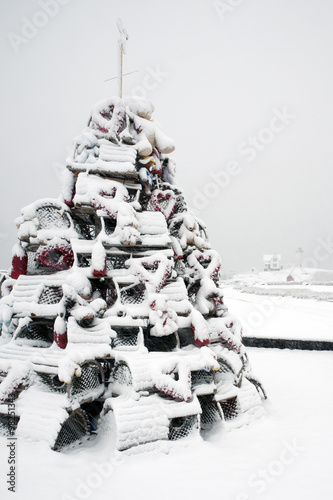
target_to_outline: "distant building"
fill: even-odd
[[[263,259],[264,263],[264,271],[278,271],[282,269],[281,262],[281,255],[277,254],[271,254],[267,255],[264,255]]]

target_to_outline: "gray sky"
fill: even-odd
[[[85,126],[93,103],[117,93],[117,81],[103,82],[117,74],[116,64],[117,18],[121,17],[130,37],[125,62],[125,72],[139,71],[125,77],[125,94],[144,95],[155,103],[155,118],[176,142],[177,184],[184,189],[188,201],[206,223],[212,245],[221,254],[225,269],[244,271],[254,266],[261,269],[263,253],[281,253],[284,264],[294,261],[295,251],[300,245],[318,266],[333,269],[333,249],[326,242],[333,238],[332,217],[333,210],[332,131],[333,100],[332,29],[333,3],[329,0],[225,0],[219,4],[211,0],[48,0],[3,0],[0,5],[2,75],[1,80],[1,102],[0,267],[9,267],[11,248],[17,239],[14,221],[22,207],[40,198],[59,196],[60,184],[57,173],[65,163],[68,147]]]

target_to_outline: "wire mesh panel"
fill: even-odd
[[[95,217],[94,214],[85,214],[83,213],[81,214],[76,213],[72,215],[74,223],[74,227],[79,236],[86,240],[94,240],[100,231],[101,227],[99,218]]]
[[[224,360],[219,359],[217,360],[220,366],[220,369],[216,371],[215,372],[215,379],[216,383],[222,382],[225,378],[226,373],[227,374],[231,374],[235,377],[234,378],[236,382],[236,375],[232,369]]]
[[[111,219],[104,218],[104,229],[107,236],[111,236],[114,233],[117,223],[116,219]]]
[[[53,342],[54,335],[53,324],[54,324],[53,320],[41,319],[39,320],[33,320],[26,325],[21,329],[17,335],[17,338],[23,338],[31,340],[42,341],[46,344],[46,347],[50,346]]]
[[[10,416],[7,414],[0,414],[0,434],[1,434],[5,436],[13,436],[17,427],[19,421],[19,417],[17,416]]]
[[[201,407],[202,411],[201,418],[201,422],[202,426],[210,425],[220,420],[221,418],[217,402],[213,400],[214,395],[204,395],[198,397]]]
[[[199,385],[204,384],[209,384],[213,382],[213,375],[212,371],[198,370],[196,371],[192,371],[191,374],[192,388]]]
[[[30,275],[34,275],[36,274],[41,275],[50,274],[54,272],[55,271],[51,268],[45,267],[40,265],[36,259],[36,251],[34,250],[27,250],[27,257],[28,261],[27,266],[27,274]]]
[[[128,260],[128,256],[122,255],[111,255],[113,256],[108,255],[106,261],[106,266],[107,270],[115,270],[124,269],[126,260]]]
[[[225,420],[230,420],[236,417],[238,413],[238,408],[237,397],[233,397],[219,402],[220,405],[224,416]]]
[[[154,352],[160,351],[163,352],[170,352],[178,346],[178,339],[176,334],[172,334],[162,337],[158,337],[150,336],[146,331],[144,340],[145,346],[149,351]]]
[[[39,298],[38,304],[54,304],[59,303],[63,295],[62,287],[50,286],[44,286],[43,290]]]
[[[41,207],[36,210],[40,229],[65,228],[70,227],[70,221],[68,216],[66,212],[61,212],[59,208],[55,206],[49,205]]]
[[[116,301],[118,297],[117,290],[115,285],[112,279],[107,278],[102,280],[96,279],[91,280],[92,287],[94,292],[98,292],[103,299],[106,303],[108,307],[112,307]]]
[[[138,340],[139,328],[125,327],[113,327],[113,329],[117,332],[117,336],[113,341],[113,347],[133,347],[137,345]]]
[[[200,282],[195,282],[188,287],[188,297],[191,303],[194,304],[196,299],[197,294],[200,288]]]
[[[146,293],[146,288],[144,284],[143,283],[139,283],[139,284],[123,287],[120,292],[121,303],[124,304],[140,304],[144,301]]]
[[[197,415],[189,415],[191,416],[181,417],[171,419],[169,427],[169,431],[168,440],[177,440],[183,438],[187,436],[191,433],[193,429],[198,428],[198,419]]]
[[[79,442],[83,437],[87,436],[90,432],[90,426],[88,417],[85,411],[81,409],[77,409],[69,415],[69,416],[62,425],[62,426],[55,443],[53,449],[57,451]]]
[[[112,375],[113,380],[119,384],[128,386],[132,385],[132,375],[130,370],[128,366],[124,363],[118,363],[114,368]]]
[[[195,345],[195,342],[192,330],[190,327],[186,327],[188,328],[179,328],[177,332],[181,348],[190,345]]]
[[[27,263],[28,269],[28,273],[29,271],[30,270],[35,270],[37,271],[39,267],[38,263],[35,258],[36,253],[37,252],[28,250],[27,253],[28,265]]]
[[[187,211],[187,208],[185,200],[183,194],[179,192],[176,192],[176,205],[174,213],[176,214],[179,213],[186,211]]]
[[[66,393],[67,389],[67,384],[59,380],[58,375],[45,373],[38,373],[38,378],[47,388],[49,390],[53,392],[62,393]]]
[[[175,221],[176,222],[171,223],[170,230],[170,235],[173,236],[177,237],[178,236],[178,232],[181,227],[183,224],[183,218],[181,218]]]
[[[91,255],[89,254],[77,254],[78,266],[81,267],[86,268],[91,266]]]
[[[71,397],[77,395],[81,395],[99,387],[100,387],[103,382],[101,372],[100,365],[96,362],[91,362],[85,363],[81,366],[81,377],[74,376],[72,379],[70,393]]]

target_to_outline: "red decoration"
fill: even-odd
[[[57,344],[59,348],[64,349],[66,348],[68,341],[67,330],[63,333],[56,333],[58,332],[54,331],[54,340],[56,344]]]
[[[63,244],[53,244],[39,247],[37,251],[35,256],[36,260],[41,266],[50,268],[56,271],[60,271],[68,269],[73,265],[74,259],[74,255],[71,246],[68,244]]]
[[[13,256],[12,261],[11,278],[16,279],[21,275],[26,275],[27,273],[27,269],[28,259],[26,254],[21,257],[16,255]]]
[[[159,211],[163,214],[168,222],[173,215],[176,208],[177,201],[174,193],[170,190],[162,191],[157,189],[152,193],[151,198],[151,204],[155,211]]]
[[[209,338],[208,338],[201,340],[197,338],[196,339],[195,332],[195,326],[191,323],[191,328],[193,335],[196,348],[197,347],[201,347],[209,344],[210,342]]]
[[[101,277],[105,276],[106,272],[106,261],[103,268],[104,269],[99,270],[93,269],[93,273],[92,271],[93,276],[97,277],[98,278],[103,278]]]

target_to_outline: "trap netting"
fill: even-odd
[[[170,422],[168,440],[177,440],[183,438],[187,436],[191,433],[193,429],[198,428],[198,419],[197,415],[190,415],[190,416],[174,418]]]
[[[55,304],[59,303],[63,295],[62,287],[52,286],[44,286],[43,290],[39,298],[38,304]]]
[[[119,384],[128,386],[132,385],[132,375],[130,370],[128,366],[124,363],[120,363],[116,365],[115,366],[112,375],[112,379]]]
[[[71,413],[62,425],[61,429],[58,435],[55,443],[53,448],[55,451],[59,451],[76,443],[86,436],[88,436],[90,432],[90,426],[89,419],[85,411],[80,408]]]
[[[113,341],[113,347],[132,347],[137,346],[139,330],[139,328],[131,327],[113,327],[113,329],[117,332],[117,336]]]
[[[140,304],[144,301],[146,293],[146,288],[144,284],[143,283],[139,283],[139,284],[123,287],[120,292],[120,295],[121,303],[125,305],[126,304]]]
[[[81,395],[89,392],[100,387],[103,382],[103,376],[101,368],[98,362],[88,362],[81,365],[81,377],[73,376],[70,387],[70,396],[73,397],[77,395]]]
[[[215,395],[208,394],[210,395],[206,395],[198,396],[202,411],[201,418],[201,424],[203,427],[214,423],[221,420],[221,415],[219,410],[218,403],[213,399]]]
[[[61,212],[58,207],[51,205],[44,205],[36,210],[39,223],[39,228],[42,229],[65,228],[70,228],[70,221],[68,216],[66,212]]]
[[[27,339],[33,341],[41,341],[49,347],[53,342],[54,336],[54,328],[53,330],[54,321],[46,319],[41,319],[39,320],[31,320],[28,324],[21,328],[16,337],[18,339]]]

